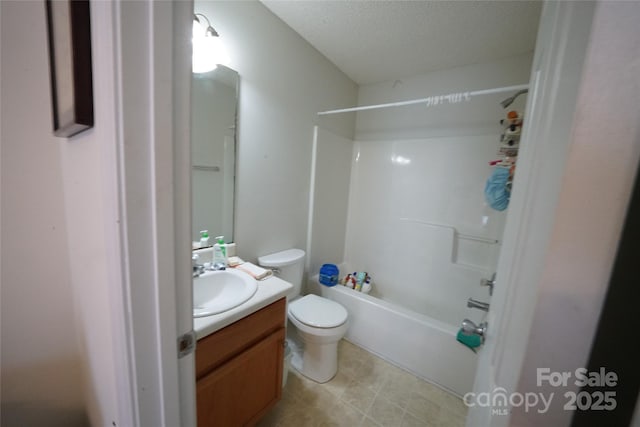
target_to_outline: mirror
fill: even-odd
[[[209,245],[213,245],[215,236],[223,235],[226,243],[233,241],[236,144],[237,100],[239,81],[238,73],[230,68],[219,65],[216,69],[205,73],[192,73],[191,151],[192,162],[192,241],[200,241],[200,230],[209,230]]]

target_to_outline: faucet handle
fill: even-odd
[[[466,335],[477,335],[481,337],[482,342],[484,342],[488,326],[487,322],[483,322],[477,325],[472,321],[468,319],[464,319],[462,323],[462,333]]]
[[[205,269],[204,266],[198,263],[199,258],[199,254],[192,254],[192,263],[193,277],[197,277],[204,272]]]
[[[493,273],[492,277],[491,279],[487,279],[485,278],[481,279],[480,284],[481,286],[485,286],[489,287],[489,295],[492,296],[493,290],[493,288],[495,284],[496,273]]]

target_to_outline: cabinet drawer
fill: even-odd
[[[266,307],[198,341],[196,349],[196,375],[198,379],[275,331],[285,325],[285,297]]]

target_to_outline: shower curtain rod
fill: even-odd
[[[324,115],[360,111],[410,105],[415,104],[426,104],[428,107],[447,103],[451,104],[469,100],[474,96],[484,95],[515,91],[529,88],[529,84],[521,84],[512,86],[482,90],[452,93],[441,95],[437,95],[419,99],[397,102],[348,108],[325,111],[316,113],[319,115]]]

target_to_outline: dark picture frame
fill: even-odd
[[[94,126],[92,70],[90,11],[89,0],[45,0],[47,20],[49,49],[52,110],[54,135],[60,137],[69,137]]]

